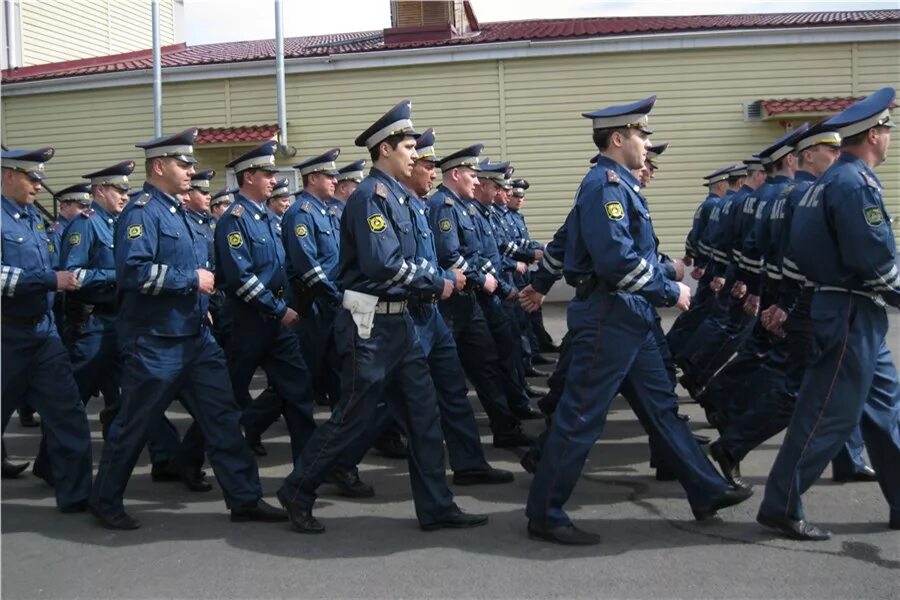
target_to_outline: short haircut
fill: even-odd
[[[380,158],[380,148],[381,144],[386,143],[393,149],[396,149],[400,142],[409,136],[403,133],[399,133],[390,136],[379,142],[379,143],[369,150],[371,160],[374,162]]]
[[[853,135],[842,138],[841,145],[842,148],[847,147],[853,147],[862,145],[866,138],[869,130],[868,129]]]
[[[633,130],[629,128],[613,128],[609,129],[594,129],[592,138],[594,143],[598,150],[603,151],[609,149],[612,134],[618,131],[624,135],[627,138],[632,135]]]

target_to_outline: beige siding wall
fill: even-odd
[[[353,139],[377,116],[402,98],[412,99],[416,128],[435,127],[439,155],[481,141],[488,157],[512,159],[518,175],[531,181],[526,211],[533,234],[548,239],[563,219],[593,153],[590,124],[579,113],[655,93],[660,96],[651,119],[657,141],[671,142],[655,181],[647,191],[655,224],[665,252],[679,253],[695,207],[705,197],[700,178],[711,170],[750,156],[784,131],[779,121],[744,122],[741,103],[764,98],[865,94],[884,85],[900,86],[900,42],[810,46],[653,52],[463,63],[287,76],[289,143],[298,149],[297,157],[280,161],[288,166],[334,146],[342,147],[341,163],[367,157],[365,150],[352,146]],[[4,98],[5,139],[12,146],[56,145],[59,154],[50,165],[50,184],[67,185],[93,167],[138,156],[132,143],[153,136],[149,86]],[[173,132],[189,126],[235,126],[276,122],[274,77],[266,77],[164,85],[164,130]],[[900,148],[877,170],[885,186],[888,209],[900,216]],[[215,186],[224,183],[224,164],[240,150],[224,148],[200,149],[201,166],[218,170]]]
[[[150,48],[152,44],[151,31],[151,0],[20,0],[23,66],[101,56]],[[175,43],[174,0],[160,0],[160,35],[162,45]]]

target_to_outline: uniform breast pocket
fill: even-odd
[[[25,235],[15,232],[2,233],[2,251],[4,258],[4,262],[8,264],[22,266],[27,257],[28,253],[25,242]]]
[[[260,231],[250,231],[247,235],[251,247],[253,262],[256,267],[264,267],[273,263],[275,259],[274,248],[275,241],[270,232]]]
[[[170,261],[180,253],[179,246],[181,243],[182,232],[176,228],[169,226],[160,226],[159,233],[159,252],[161,256],[166,257],[166,260],[161,262]]]
[[[400,242],[402,252],[406,256],[415,256],[415,237],[413,233],[413,227],[411,221],[402,219],[400,219],[395,222],[397,235]]]
[[[338,251],[337,232],[330,228],[319,228],[316,235],[317,247],[321,255],[329,255]]]

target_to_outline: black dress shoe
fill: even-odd
[[[545,353],[558,354],[560,351],[560,347],[552,342],[542,342],[539,346],[539,352]]]
[[[692,507],[694,517],[698,521],[703,521],[715,517],[718,510],[739,504],[750,498],[753,494],[753,490],[748,487],[744,488],[728,488],[721,494],[715,498],[707,505],[700,507]]]
[[[97,509],[89,506],[88,509],[100,523],[104,527],[108,529],[121,530],[132,530],[140,528],[140,522],[124,512],[112,515],[103,513]]]
[[[594,545],[599,544],[601,540],[599,536],[579,529],[570,523],[566,525],[554,526],[539,525],[537,521],[529,520],[527,530],[529,538],[533,539],[542,540],[564,545]]]
[[[207,492],[213,489],[212,484],[206,480],[204,472],[197,467],[193,466],[184,466],[179,469],[179,475],[181,480],[188,489],[193,492]]]
[[[324,525],[313,516],[310,508],[303,508],[292,502],[279,490],[277,493],[277,498],[287,513],[292,526],[298,532],[310,534],[319,534],[324,533],[325,529]]]
[[[31,462],[19,463],[20,464],[13,463],[4,458],[2,464],[2,479],[8,479],[17,478],[21,473],[27,469]]]
[[[681,420],[685,422],[689,422],[690,420],[690,416],[686,414],[681,413],[677,413],[676,416]]]
[[[748,489],[751,487],[742,479],[740,469],[740,463],[734,460],[725,448],[722,446],[720,440],[709,444],[709,451],[710,455],[719,466],[725,479],[735,488]]]
[[[888,527],[892,530],[900,530],[900,511],[894,513],[892,512],[889,519],[889,523]]]
[[[396,435],[387,435],[380,438],[373,444],[373,448],[385,457],[395,459],[406,459],[408,451],[406,443],[402,436]]]
[[[877,475],[874,469],[868,465],[864,465],[863,467],[849,474],[833,475],[833,482],[874,482],[878,480]]]
[[[425,531],[432,531],[444,528],[458,529],[465,528],[470,528],[485,525],[488,521],[487,515],[465,513],[454,504],[451,510],[448,514],[436,521],[425,524],[420,524],[420,528]]]
[[[253,453],[255,455],[260,457],[267,456],[267,451],[261,441],[261,436],[260,434],[250,430],[245,430],[244,434],[245,440],[248,446]]]
[[[537,369],[532,366],[525,367],[525,373],[526,377],[538,377],[545,378],[550,376],[550,373],[543,371]]]
[[[547,357],[546,357],[541,354],[533,354],[531,361],[533,365],[551,365],[556,363],[556,361]]]
[[[49,487],[55,487],[49,465],[46,464],[46,461],[42,462],[36,462],[32,470],[33,475],[43,480]]]
[[[494,435],[493,440],[493,447],[498,448],[509,448],[516,447],[531,446],[534,440],[518,428],[515,429],[509,432]]]
[[[336,485],[341,496],[352,498],[369,498],[375,496],[375,492],[372,486],[361,481],[357,472],[354,468],[349,470],[336,467],[329,472],[323,481]]]
[[[544,418],[544,415],[540,412],[528,406],[511,408],[510,412],[517,418],[520,420],[535,420]]]
[[[548,417],[552,416],[559,401],[559,396],[549,393],[541,397],[537,402],[538,409],[546,416]]]
[[[702,390],[701,386],[697,383],[690,377],[687,375],[682,375],[682,377],[678,380],[681,385],[688,393],[691,398],[695,399],[698,397]]]
[[[69,514],[80,513],[88,511],[88,504],[87,500],[82,500],[66,506],[59,508],[59,511],[64,514]]]
[[[19,421],[21,426],[25,428],[34,428],[40,426],[40,419],[36,417],[34,411],[28,411],[24,412],[19,412]]]
[[[656,467],[655,478],[658,481],[673,481],[677,480],[677,476],[674,471],[663,465]]]
[[[511,482],[515,479],[513,473],[508,471],[488,466],[482,469],[463,470],[454,472],[453,479],[454,484],[463,486],[468,485],[493,484],[502,484]]]
[[[269,504],[261,498],[252,503],[231,509],[231,513],[230,518],[232,522],[246,522],[250,521],[269,522],[284,522],[290,520],[287,512]]]
[[[793,520],[785,516],[775,516],[759,513],[757,516],[757,522],[764,526],[778,531],[787,537],[791,539],[803,541],[821,541],[830,539],[832,533],[811,524],[804,520]]]
[[[177,467],[170,462],[170,461],[153,464],[151,470],[151,477],[153,482],[172,482],[181,480]]]
[[[539,462],[539,458],[533,450],[534,449],[529,449],[522,457],[520,460],[520,464],[525,471],[533,475],[537,470]]]

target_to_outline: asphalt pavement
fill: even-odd
[[[126,493],[126,507],[144,526],[137,531],[113,532],[100,528],[88,514],[64,515],[55,511],[52,490],[29,472],[16,480],[1,482],[2,598],[46,598],[454,598],[766,598],[900,598],[900,534],[887,529],[888,507],[876,483],[834,484],[829,473],[803,497],[809,519],[836,533],[827,542],[803,543],[778,538],[754,523],[764,484],[782,437],[775,437],[747,457],[741,469],[757,494],[740,506],[722,511],[719,523],[696,523],[678,482],[656,482],[648,465],[647,437],[622,398],[615,402],[602,438],[595,447],[566,510],[579,525],[603,536],[599,546],[572,548],[528,540],[525,530],[524,504],[532,478],[518,464],[522,451],[492,449],[486,419],[476,403],[476,413],[490,463],[515,472],[515,483],[501,486],[455,487],[457,502],[464,510],[490,514],[489,525],[476,529],[421,532],[415,521],[405,462],[369,454],[361,467],[363,479],[375,486],[376,496],[368,501],[339,498],[330,486],[324,486],[314,512],[328,528],[324,536],[294,534],[287,524],[231,523],[217,486],[211,493],[190,493],[179,483],[152,483],[146,456],[137,466]],[[270,455],[259,460],[264,491],[270,502],[289,468],[289,442],[283,421],[277,422],[264,440]],[[22,429],[14,416],[5,437],[13,461],[32,460],[39,441],[34,429]],[[710,435],[701,410],[682,393],[683,409],[698,433]],[[562,306],[552,305],[545,310],[548,328],[558,340],[565,326]],[[97,398],[89,406],[96,462],[101,447]],[[900,349],[900,314],[892,311],[890,342],[895,357]],[[188,423],[185,412],[174,408],[169,414],[182,432]],[[531,421],[527,430],[537,434],[543,423]]]

